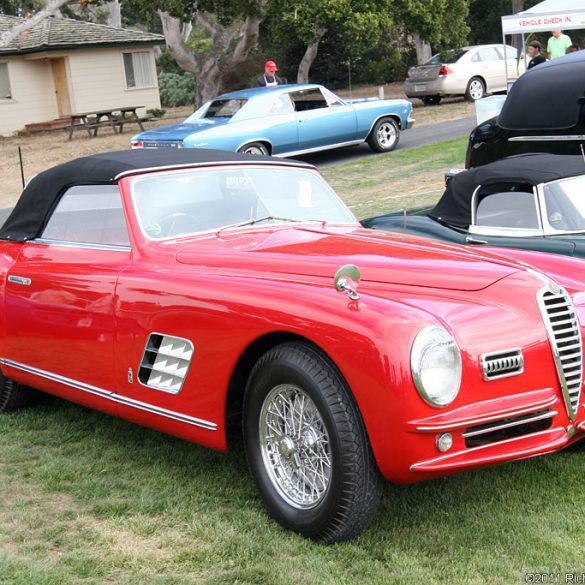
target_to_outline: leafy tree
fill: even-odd
[[[520,11],[527,10],[542,0],[490,0],[490,3],[483,0],[471,0],[470,5],[468,22],[470,29],[469,43],[476,44],[500,43],[502,39],[501,17],[504,15],[513,14]]]
[[[223,80],[246,61],[251,51],[257,46],[260,22],[264,16],[267,0],[129,0],[123,5],[143,15],[146,21],[152,22],[155,18],[159,18],[169,51],[180,67],[193,75],[196,80],[196,91],[197,105],[217,94]],[[193,41],[191,33],[196,29],[206,31],[206,42]]]
[[[469,12],[469,0],[394,0],[395,12],[395,18],[402,26],[406,32],[412,35],[417,54],[417,59],[420,64],[430,57],[430,46],[460,46],[465,44],[469,30],[466,20]]]
[[[347,52],[357,55],[374,46],[378,39],[392,24],[391,12],[392,0],[273,0],[270,6],[268,16],[272,25],[272,32],[276,40],[285,43],[291,37],[303,43],[305,47],[297,72],[297,83],[308,83],[310,69],[317,56],[321,43],[327,35],[332,36],[349,48]]]

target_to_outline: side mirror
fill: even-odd
[[[349,298],[355,301],[360,299],[360,296],[357,291],[361,275],[359,268],[354,265],[349,264],[341,267],[336,273],[334,279],[334,287],[339,292],[346,293]]]

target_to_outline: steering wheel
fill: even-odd
[[[189,213],[181,212],[177,212],[166,215],[157,222],[160,227],[160,235],[165,236],[180,235],[192,231],[196,231],[203,226],[202,225],[199,219]]]

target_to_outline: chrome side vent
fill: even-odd
[[[194,352],[193,344],[186,339],[155,333],[151,333],[147,342],[138,372],[138,378],[141,384],[151,388],[174,394],[178,394],[181,390],[189,368]]]
[[[481,363],[483,378],[487,381],[510,376],[522,374],[524,371],[524,359],[521,349],[512,349],[496,352],[483,354],[481,357]]]
[[[583,354],[582,339],[579,324],[571,298],[563,288],[551,286],[550,288],[541,289],[538,294],[538,302],[544,321],[552,351],[568,414],[571,420],[575,419],[580,402],[583,379]]]

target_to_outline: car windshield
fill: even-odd
[[[585,198],[584,194],[585,186],[585,176],[580,176],[547,183],[544,187],[544,194],[547,220],[551,228],[560,233],[581,232],[585,232]]]
[[[192,123],[198,120],[213,118],[231,118],[245,105],[248,100],[241,98],[223,98],[214,100],[205,104],[185,120],[185,123]]]
[[[238,167],[190,169],[145,175],[134,179],[132,185],[132,197],[142,232],[153,240],[232,228],[236,229],[256,224],[261,225],[315,221],[339,224],[356,224],[357,220],[317,172],[307,169],[287,167],[245,166]]]
[[[435,55],[424,64],[427,65],[436,65],[454,63],[458,61],[467,51],[467,49],[451,49],[439,53]]]

